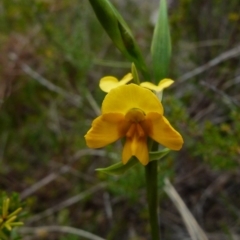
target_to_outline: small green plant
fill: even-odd
[[[21,223],[19,215],[22,210],[22,207],[17,193],[13,193],[10,197],[6,196],[8,195],[4,192],[0,194],[0,239],[4,240],[11,239],[19,239],[19,236],[13,236],[12,231],[14,227],[20,226],[24,225],[22,221]]]

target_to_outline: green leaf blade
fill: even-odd
[[[123,174],[128,170],[138,163],[138,160],[134,157],[132,157],[125,165],[121,162],[117,163],[105,168],[100,168],[96,169],[96,171],[101,172],[112,175],[121,175]]]
[[[108,167],[104,168],[100,168],[96,169],[96,171],[111,175],[121,175],[123,174],[131,168],[135,166],[136,164],[140,164],[140,163],[137,158],[133,156],[126,164],[124,164],[121,162],[119,162]],[[155,152],[151,152],[149,153],[149,157],[150,161],[159,160],[165,156],[170,152],[170,149],[165,148],[163,150]]]
[[[155,27],[152,42],[151,48],[151,52],[153,64],[153,69],[154,77],[157,84],[161,79],[162,79],[168,76],[168,71],[171,55],[171,40],[169,26],[168,19],[167,4],[166,0],[161,0],[160,3],[158,19]]]
[[[106,0],[89,0],[96,15],[99,21],[115,45],[122,53],[126,57],[132,62],[134,62],[138,68],[139,68],[146,79],[149,79],[149,75],[145,61],[133,35],[129,27],[120,14],[111,3],[110,1]]]
[[[150,161],[159,160],[161,159],[168,154],[171,150],[167,148],[162,149],[164,150],[153,152],[149,152],[149,155]]]

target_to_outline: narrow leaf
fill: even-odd
[[[150,161],[156,160],[160,160],[162,158],[170,152],[170,149],[166,148],[162,149],[164,150],[154,152],[150,152],[149,155]]]
[[[153,68],[154,76],[156,83],[157,83],[168,75],[168,71],[171,55],[171,41],[169,28],[168,17],[167,8],[167,4],[166,0],[161,0],[160,3],[159,13],[157,22],[154,31],[151,48],[151,52],[153,64]]]
[[[137,67],[141,70],[145,78],[149,79],[149,75],[147,69],[146,64],[143,58],[140,50],[137,44],[129,27],[120,14],[111,3],[110,1],[106,0],[89,0],[98,19],[101,24],[115,45],[130,61],[135,63]]]
[[[136,157],[132,157],[125,165],[120,162],[112,165],[106,168],[99,168],[95,170],[97,171],[112,175],[121,175],[125,173],[128,170],[137,164],[140,164]],[[159,160],[171,151],[169,149],[165,148],[165,149],[155,152],[151,152],[149,153],[149,157],[150,161]]]
[[[120,162],[110,166],[106,168],[99,168],[95,170],[97,171],[112,175],[120,175],[124,174],[127,170],[131,168],[138,163],[140,162],[134,157],[132,157],[125,165]]]

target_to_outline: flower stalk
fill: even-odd
[[[148,208],[149,214],[149,218],[151,230],[151,234],[152,240],[160,240],[159,228],[158,209],[158,191],[157,187],[158,169],[158,161],[151,161],[145,168],[146,186],[147,194]]]
[[[161,102],[163,89],[170,86],[173,82],[173,80],[166,78],[168,74],[168,70],[171,56],[171,41],[168,21],[167,4],[167,0],[161,0],[159,9],[158,20],[156,25],[154,31],[152,42],[151,51],[155,81],[156,82],[162,79],[157,86],[151,83],[145,82],[141,84],[143,86],[155,91],[155,92]],[[158,208],[158,190],[157,186],[158,172],[158,161],[151,161],[145,168],[146,184],[149,214],[152,240],[160,240],[160,232]],[[155,141],[152,145],[152,151],[158,151],[158,145]]]

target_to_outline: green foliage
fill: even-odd
[[[109,189],[112,194],[117,197],[119,197],[124,196],[124,197],[129,199],[130,201],[137,202],[139,197],[136,193],[135,191],[139,190],[144,191],[145,185],[145,177],[144,168],[141,164],[137,164],[132,168],[129,169],[125,174],[120,177],[117,178],[112,176],[106,176],[108,175],[102,176],[102,177],[108,181],[109,185]],[[174,172],[173,167],[174,163],[172,153],[171,153],[166,157],[165,157],[158,161],[158,171],[159,169],[158,184],[159,189],[161,196],[163,193],[164,180],[166,177],[170,178],[174,177]]]
[[[135,63],[137,67],[141,70],[145,78],[149,77],[145,61],[140,50],[136,41],[128,25],[124,20],[121,15],[109,0],[90,0],[90,2],[100,23],[101,23],[106,32],[112,40],[116,47],[131,61]]]
[[[194,152],[196,156],[200,156],[206,163],[210,164],[213,169],[218,170],[233,170],[239,167],[239,156],[240,150],[239,146],[240,126],[240,116],[239,112],[235,111],[230,114],[228,123],[223,123],[218,125],[214,125],[214,124],[210,122],[206,122],[202,132],[202,136],[199,136],[199,142],[195,148]]]
[[[152,60],[153,70],[155,82],[157,84],[162,79],[168,77],[168,72],[171,55],[171,40],[169,28],[168,20],[167,1],[163,0],[161,0],[160,3],[159,11],[158,20],[155,27],[152,41],[151,50]]]
[[[117,197],[119,197],[123,196],[133,202],[137,202],[138,201],[140,196],[134,192],[137,190],[146,188],[145,187],[144,167],[142,165],[138,164],[133,168],[130,169],[126,174],[119,178],[118,179],[111,177],[108,178],[109,185],[109,189],[112,194]]]
[[[18,79],[13,78],[13,83],[18,82],[18,86],[14,85],[12,89],[18,89],[11,98],[6,100],[1,110],[0,121],[0,131],[2,135],[0,138],[1,146],[5,146],[0,151],[4,153],[4,159],[0,162],[2,172],[5,168],[5,159],[13,159],[12,164],[13,168],[23,173],[34,164],[40,165],[48,162],[51,157],[55,155],[61,155],[68,143],[74,147],[70,152],[79,148],[79,146],[86,146],[82,137],[87,127],[82,118],[82,110],[75,107],[68,103],[64,97],[50,91],[46,88],[42,86],[29,76],[25,75]],[[30,19],[25,11],[31,12],[22,2],[16,1],[17,5],[9,4],[9,1],[4,1],[4,12],[2,24],[11,22],[11,11],[18,11],[17,15],[21,20],[24,31],[33,35],[36,27],[38,37],[31,42],[31,52],[23,45],[23,51],[28,57],[32,61],[36,63],[36,69],[39,67],[43,69],[42,75],[68,92],[84,92],[84,87],[86,80],[85,76],[90,64],[89,59],[92,57],[89,51],[87,35],[82,33],[86,31],[86,17],[87,11],[80,11],[88,7],[84,4],[68,4],[65,0],[60,3],[55,2],[49,3],[45,1],[38,1],[33,4],[33,2],[23,1],[34,9],[35,17]],[[23,31],[17,28],[18,24],[15,24],[10,31]],[[49,10],[59,6],[59,10],[49,14]],[[14,38],[16,47],[21,47],[21,42]],[[5,39],[2,44],[13,46],[10,39],[8,44]],[[7,32],[11,28],[1,26]],[[11,69],[3,69],[8,75]],[[74,131],[72,135],[69,130],[70,125]],[[68,127],[62,127],[67,120]],[[22,62],[27,62],[23,56]],[[35,60],[39,59],[41,63]],[[30,37],[26,34],[26,38]],[[40,25],[41,31],[38,28]]]
[[[2,212],[2,208],[4,200],[8,198],[10,199],[11,203],[9,206],[9,212],[12,212],[19,208],[23,207],[24,204],[21,201],[19,197],[19,194],[18,193],[14,193],[14,192],[10,195],[3,191],[0,194],[0,212]]]
[[[33,5],[31,0],[14,1],[14,5],[12,1],[2,0],[1,3],[2,10],[0,16],[0,28],[5,32],[6,32],[10,33],[13,29],[18,31],[22,31],[25,32],[27,27],[33,22],[35,17],[34,14],[34,5]]]
[[[12,228],[14,228],[18,226],[22,226],[23,222],[18,221],[23,218],[24,214],[21,214],[23,203],[20,202],[19,195],[16,193],[12,193],[10,197],[4,192],[1,192],[0,195],[0,238],[3,240],[16,240],[21,239],[20,235]]]
[[[72,234],[68,234],[65,236],[60,237],[60,239],[58,240],[79,240],[79,236],[77,236]]]

